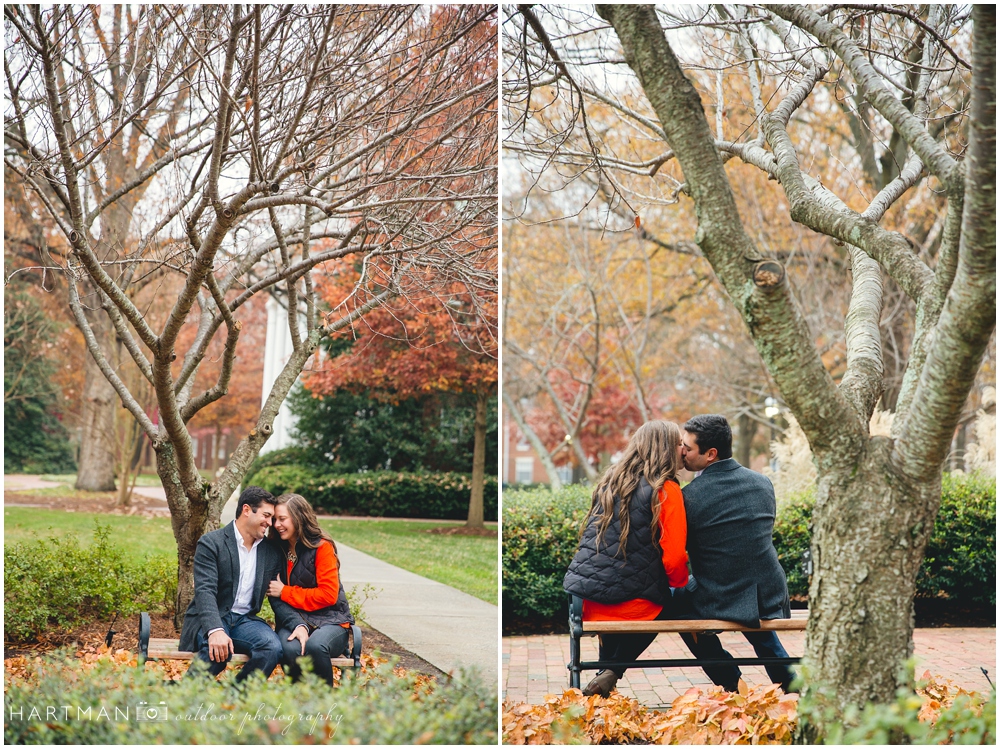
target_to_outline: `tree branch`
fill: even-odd
[[[759,255],[743,228],[727,178],[697,92],[685,76],[660,27],[654,8],[643,6],[600,6],[596,6],[599,15],[612,23],[624,48],[626,60],[637,76],[666,133],[669,146],[676,152],[695,203],[698,220],[696,239],[744,319],[786,402],[791,406],[816,453],[830,452],[835,445],[865,436],[865,430],[827,372],[813,344],[812,337],[782,272],[781,279],[763,278],[758,288],[751,281]],[[847,424],[855,424],[855,428],[844,431]]]
[[[938,322],[907,414],[894,448],[893,458],[906,474],[920,480],[930,480],[939,471],[966,399],[995,326],[996,300],[996,18],[993,6],[973,6],[973,89],[966,168],[962,222],[957,268]]]

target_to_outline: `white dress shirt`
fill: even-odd
[[[244,540],[234,522],[233,526],[236,537],[240,570],[239,579],[232,608],[233,613],[246,614],[251,608],[253,589],[256,575],[257,559],[257,547],[262,539],[256,539],[249,551],[245,546]]]

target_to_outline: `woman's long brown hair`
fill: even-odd
[[[275,506],[282,504],[286,506],[296,528],[297,540],[309,549],[315,549],[325,540],[333,544],[332,538],[319,526],[315,512],[309,502],[299,494],[289,493],[277,497],[274,501]]]
[[[624,558],[627,539],[630,529],[630,504],[643,476],[652,487],[652,521],[651,526],[654,542],[659,540],[660,491],[666,480],[677,482],[678,460],[678,447],[680,443],[680,430],[677,424],[668,421],[654,420],[641,425],[632,436],[619,461],[608,468],[599,480],[592,496],[592,503],[584,527],[593,515],[599,514],[596,544],[599,551],[612,517],[615,495],[620,498],[619,518],[620,526],[619,548]]]

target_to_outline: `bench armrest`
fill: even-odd
[[[141,612],[139,619],[139,630],[138,641],[139,661],[141,665],[148,657],[148,652],[151,629],[151,621],[148,612]]]
[[[573,637],[580,637],[583,633],[583,621],[582,617],[583,599],[575,594],[568,593],[569,621],[570,632]]]
[[[352,623],[351,627],[353,646],[349,652],[345,651],[344,655],[353,659],[355,669],[360,668],[360,659],[362,648],[362,631],[358,625]]]

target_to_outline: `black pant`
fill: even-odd
[[[653,641],[657,633],[637,633],[635,634],[605,634],[599,636],[599,660],[628,661],[637,659]],[[668,603],[656,618],[656,620],[663,620],[676,618],[672,611],[672,606]],[[612,668],[611,670],[621,679],[627,669],[623,668]]]
[[[723,648],[718,635],[701,633],[697,634],[683,633],[681,637],[692,654],[699,659],[731,660],[733,656]],[[758,657],[787,657],[787,653],[781,644],[775,632],[771,631],[742,632],[754,649]],[[723,665],[719,666],[703,666],[705,673],[716,684],[731,692],[737,691],[741,670],[737,665]],[[788,692],[793,675],[788,665],[768,665],[764,667],[772,682],[781,685],[784,691]]]
[[[301,669],[297,662],[298,658],[307,657],[311,659],[314,673],[332,686],[333,682],[333,669],[330,658],[342,656],[347,646],[350,630],[339,625],[324,625],[312,631],[306,643],[304,656],[301,650],[301,642],[297,639],[287,640],[292,631],[283,627],[278,634],[283,650],[282,664],[285,671],[295,682],[301,678]]]
[[[277,636],[268,624],[261,620],[229,611],[222,618],[223,629],[232,639],[234,652],[249,655],[248,660],[235,678],[238,683],[257,671],[262,671],[264,678],[268,678],[280,660],[281,648]],[[212,676],[216,676],[226,669],[230,656],[223,663],[210,660],[207,633],[198,633],[198,658],[208,664],[208,671]]]

